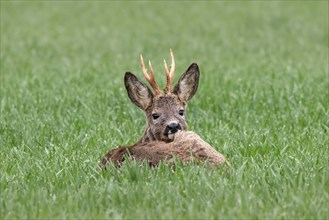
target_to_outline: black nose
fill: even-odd
[[[167,129],[172,133],[174,133],[181,129],[179,124],[177,123],[171,123],[167,125]]]

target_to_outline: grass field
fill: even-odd
[[[90,218],[129,219],[248,219],[329,219],[329,99],[328,50],[328,1],[304,2],[295,1],[247,2],[123,2],[1,1],[1,107],[0,126],[1,208],[0,219]],[[226,157],[232,165],[232,171],[206,169],[200,166],[178,164],[175,172],[165,164],[153,169],[139,163],[127,163],[120,171],[100,172],[97,168],[98,161],[106,151],[117,146],[134,143],[142,134],[145,123],[144,115],[128,99],[123,83],[124,71],[131,71],[140,76],[139,56],[142,52],[145,59],[151,59],[158,79],[162,85],[165,79],[162,64],[164,58],[169,59],[169,48],[173,49],[176,60],[176,80],[192,62],[198,62],[201,72],[199,91],[190,102],[187,117],[189,129],[196,132]]]

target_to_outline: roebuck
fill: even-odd
[[[158,165],[160,161],[164,161],[168,163],[173,163],[175,158],[184,162],[196,161],[203,162],[208,160],[211,165],[220,165],[224,163],[225,158],[204,141],[195,133],[187,130],[187,124],[185,118],[185,112],[188,102],[197,91],[199,80],[199,69],[197,63],[192,63],[186,71],[181,77],[176,85],[171,90],[171,83],[174,75],[175,67],[175,60],[171,49],[170,51],[171,61],[170,72],[164,59],[164,65],[167,82],[163,94],[159,88],[154,78],[154,72],[150,61],[149,64],[150,76],[147,72],[142,55],[141,57],[141,66],[144,76],[154,90],[154,94],[151,89],[130,72],[126,72],[124,79],[125,86],[131,101],[137,106],[145,112],[147,119],[147,125],[143,137],[133,145],[129,146],[123,146],[109,151],[101,161],[101,165],[105,165],[108,161],[112,161],[114,164],[119,165],[127,158],[141,160],[146,160],[152,166]]]

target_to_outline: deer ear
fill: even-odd
[[[143,110],[145,110],[151,103],[153,98],[153,94],[149,88],[133,74],[129,72],[125,73],[124,81],[127,92],[130,99],[133,103]]]
[[[196,63],[192,63],[188,69],[186,71],[181,77],[178,82],[174,88],[173,93],[177,95],[181,101],[187,101],[191,99],[194,95],[196,92],[198,88],[199,79],[199,75],[200,75],[198,66]]]

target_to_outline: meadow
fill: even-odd
[[[71,219],[302,219],[329,219],[329,85],[328,60],[328,1],[250,1],[246,2],[210,1],[176,2],[120,1],[1,1],[1,50],[0,181],[0,219]],[[176,62],[176,80],[192,62],[197,62],[201,72],[199,90],[189,104],[187,115],[189,130],[193,130],[225,156],[232,166],[232,170],[219,169],[211,170],[199,165],[183,165],[178,163],[175,170],[165,164],[153,169],[139,162],[129,162],[119,170],[102,171],[98,170],[98,161],[109,149],[134,143],[142,134],[145,124],[144,114],[129,101],[123,82],[124,73],[129,70],[142,78],[139,61],[140,53],[147,60],[151,58],[158,82],[164,84],[163,59],[169,59],[169,48],[174,50]]]

